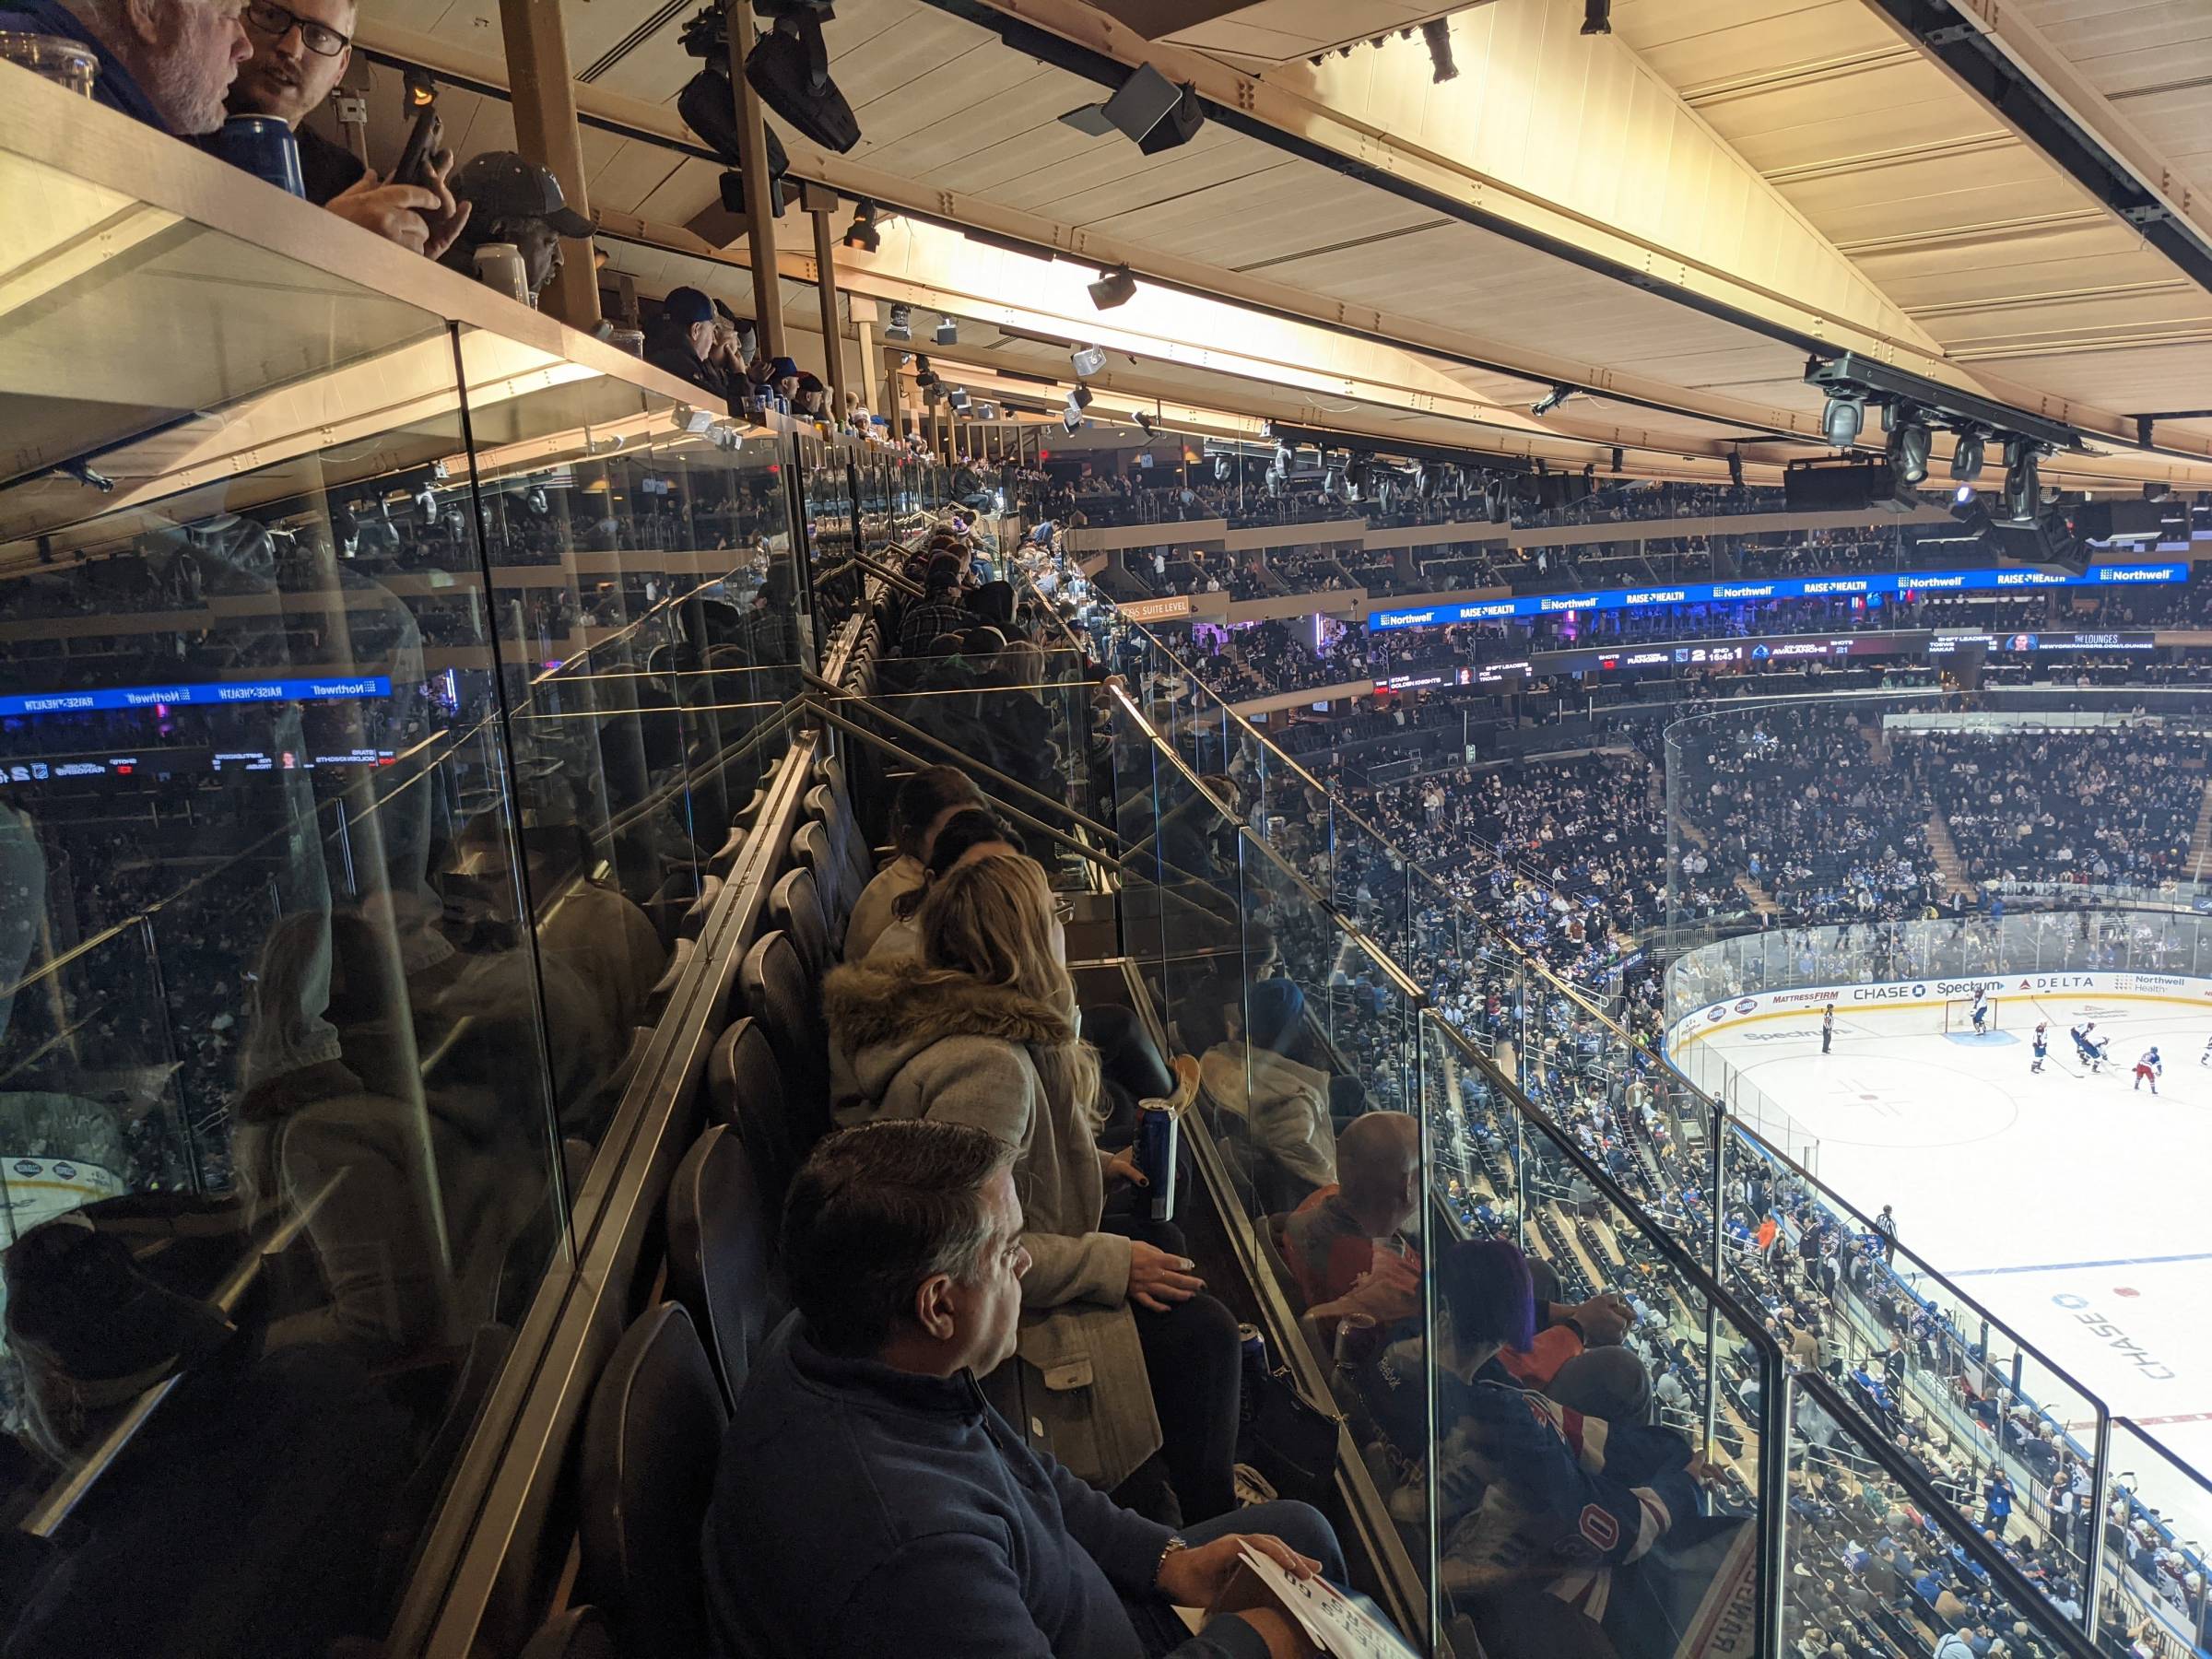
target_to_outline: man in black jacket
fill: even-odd
[[[669,291],[648,336],[645,355],[647,362],[696,387],[726,410],[733,392],[745,389],[742,370],[734,371],[727,348],[718,343],[714,303],[701,289],[685,285]]]
[[[797,1312],[776,1332],[750,1374],[725,1439],[703,1547],[716,1653],[794,1659],[984,1653],[1010,1659],[1279,1659],[1315,1652],[1287,1617],[1272,1608],[1216,1616],[1193,1636],[1172,1607],[1210,1606],[1252,1548],[1297,1576],[1343,1573],[1328,1523],[1307,1505],[1277,1501],[1177,1535],[1117,1505],[1036,1451],[986,1403],[977,1382],[1013,1352],[1029,1260],[1008,1146],[973,1127],[924,1121],[886,1121],[830,1136],[806,1162],[787,1198],[783,1251]]]

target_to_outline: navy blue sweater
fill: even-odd
[[[1124,1510],[1028,1448],[966,1373],[945,1380],[823,1354],[794,1314],[771,1338],[750,1374],[724,1441],[703,1545],[714,1649],[723,1659],[830,1659],[912,1655],[921,1659],[1144,1659],[1145,1648],[1120,1599],[1148,1595],[1170,1531]],[[1265,1659],[1265,1643],[1243,1620],[1225,1617],[1174,1650],[1173,1659]]]

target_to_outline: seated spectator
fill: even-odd
[[[960,601],[959,593],[964,566],[961,555],[942,551],[932,558],[924,580],[923,598],[909,605],[900,623],[900,653],[908,656],[925,654],[940,635],[965,635],[976,620]]]
[[[289,7],[266,0],[250,0],[241,14],[251,54],[239,67],[226,101],[229,114],[276,115],[292,130],[299,147],[306,199],[327,207],[335,215],[433,260],[441,257],[466,224],[471,208],[456,201],[446,182],[454,160],[449,149],[429,159],[429,184],[382,182],[349,150],[302,124],[336,88],[348,66],[357,16],[356,0],[297,0]]]
[[[1347,1124],[1336,1142],[1341,1187],[1318,1190],[1288,1218],[1279,1243],[1310,1312],[1328,1330],[1343,1319],[1392,1335],[1391,1329],[1420,1312],[1421,1255],[1407,1235],[1420,1209],[1418,1122],[1406,1113],[1369,1112]],[[1633,1316],[1619,1297],[1602,1294],[1572,1307],[1540,1299],[1538,1327],[1525,1351],[1508,1347],[1498,1356],[1502,1379],[1542,1392],[1563,1406],[1609,1421],[1641,1422],[1649,1413],[1650,1382],[1640,1361],[1619,1346]],[[1377,1252],[1376,1242],[1392,1240],[1395,1249]],[[1556,1289],[1558,1278],[1544,1268],[1548,1288]]]
[[[735,385],[732,375],[741,372],[731,360],[727,347],[719,342],[714,304],[701,289],[687,286],[672,289],[663,301],[660,312],[649,330],[645,353],[646,362],[699,389],[726,411]]]
[[[917,1117],[986,1128],[1012,1147],[1034,1268],[1022,1286],[1025,1313],[1017,1367],[993,1381],[1003,1392],[1021,1391],[1024,1421],[1041,1421],[1078,1474],[1111,1490],[1160,1449],[1182,1512],[1206,1518],[1231,1509],[1240,1360],[1234,1316],[1208,1295],[1182,1251],[1105,1227],[1109,1183],[1142,1181],[1127,1152],[1107,1157],[1095,1140],[1100,1089],[1099,1055],[1075,1030],[1078,1012],[1054,899],[1036,862],[1002,849],[954,863],[931,887],[918,912],[920,959],[869,962],[832,971],[822,990],[831,1044],[833,1108],[841,1123]],[[1043,1386],[1045,1374],[1062,1381],[1087,1371],[1088,1386]]]
[[[921,956],[918,913],[931,886],[954,868],[1000,853],[1019,853],[1024,850],[1018,837],[995,814],[983,806],[957,805],[928,839],[928,851],[918,885],[896,896],[890,902],[890,917],[878,933],[865,959],[880,964]]]
[[[984,806],[983,796],[967,772],[951,765],[924,768],[902,782],[893,797],[889,824],[894,858],[873,877],[855,902],[847,924],[843,959],[848,961],[865,960],[877,938],[892,922],[894,901],[924,886],[925,862],[938,830],[961,808]]]
[[[947,1124],[885,1123],[832,1135],[806,1162],[786,1202],[783,1247],[796,1308],[754,1366],[726,1435],[704,1540],[711,1627],[717,1654],[817,1659],[823,1654],[1055,1654],[1060,1659],[1260,1659],[1313,1653],[1288,1620],[1269,1609],[1214,1617],[1194,1636],[1171,1609],[1213,1603],[1246,1547],[1264,1552],[1294,1575],[1342,1577],[1342,1560],[1325,1520],[1301,1503],[1266,1503],[1180,1533],[1140,1517],[1086,1487],[984,1402],[974,1379],[1001,1370],[1020,1339],[1035,1232],[1018,1197],[1017,1156],[994,1134]]]
[[[1329,1075],[1288,1057],[1306,1012],[1304,994],[1288,979],[1261,979],[1247,990],[1244,1006],[1247,1041],[1228,1041],[1210,1049],[1201,1059],[1201,1077],[1208,1096],[1223,1112],[1241,1120],[1253,1154],[1273,1165],[1274,1185],[1294,1182],[1300,1197],[1336,1181],[1335,1135],[1330,1112]]]
[[[91,90],[94,100],[172,136],[186,137],[212,132],[223,124],[225,96],[241,62],[253,50],[230,0],[26,0],[0,7],[0,31],[55,36],[90,47],[99,63]]]
[[[1435,1475],[1441,1579],[1453,1604],[1478,1616],[1516,1593],[1537,1589],[1603,1611],[1615,1570],[1641,1559],[1668,1533],[1695,1524],[1703,1511],[1699,1481],[1707,1473],[1675,1430],[1633,1424],[1585,1425],[1584,1415],[1502,1382],[1493,1363],[1502,1352],[1532,1350],[1538,1311],[1526,1259],[1500,1239],[1455,1242],[1440,1256],[1437,1271],[1443,1327],[1434,1338],[1438,1445],[1429,1446],[1423,1399],[1428,1344],[1414,1339],[1393,1346],[1377,1369],[1376,1414],[1403,1451],[1430,1457]],[[1511,1652],[1535,1651],[1516,1641]]]

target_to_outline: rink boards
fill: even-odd
[[[1852,1015],[1881,1011],[1917,1012],[1930,1017],[1926,1029],[1939,1032],[1944,1006],[1984,991],[1996,1012],[2000,1030],[2018,1024],[2004,1012],[2048,997],[2171,1004],[2200,1010],[2212,1018],[2212,979],[2132,971],[2093,971],[1931,979],[1800,988],[1747,994],[1705,1005],[1679,1018],[1668,1030],[1667,1047],[1677,1056],[1713,1035],[1752,1022],[1768,1023],[1792,1018],[1809,1019],[1815,1031],[1827,1003],[1835,1002],[1839,1022]]]
[[[2106,1404],[2197,1469],[2212,1469],[2212,1328],[2203,1317],[2212,1286],[2212,1068],[2198,1064],[2212,1032],[2212,981],[2102,971],[1813,988],[1741,997],[1693,1010],[1669,1034],[1677,1062],[1710,1087],[1722,1067],[1783,1108],[1818,1144],[1821,1181],[1865,1214],[1893,1205],[1900,1241]],[[2212,1538],[2212,1501],[2115,1430],[2115,1468],[2136,1470],[2144,1494],[2198,1539]],[[1943,1031],[1942,1007],[1981,986],[1996,1005],[1994,1031]],[[2108,1067],[2093,1075],[2076,1060],[2067,1029],[2091,1021],[2110,1042]],[[2093,1413],[2030,1383],[2086,1443]],[[2155,1044],[2166,1067],[2156,1098],[2132,1076],[2136,1058]],[[1820,1014],[1831,995],[1838,1008],[1831,1053],[1820,1053]],[[2044,1069],[2033,1072],[2030,1036],[2037,1021],[2050,1026]]]

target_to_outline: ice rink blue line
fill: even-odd
[[[1955,1270],[1945,1276],[1952,1278],[2136,1265],[2169,1264],[2212,1259],[2212,1252],[2179,1254],[2056,1264],[1991,1267],[1967,1270]]]

